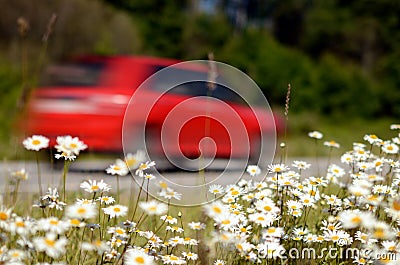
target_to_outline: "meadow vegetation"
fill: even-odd
[[[366,134],[347,151],[336,157],[337,162],[332,163],[315,175],[310,175],[306,172],[313,166],[306,161],[296,161],[287,165],[284,160],[276,164],[270,164],[264,172],[256,165],[248,165],[246,174],[237,183],[226,186],[210,185],[209,190],[214,199],[200,207],[173,207],[181,198],[181,194],[168,187],[167,183],[157,179],[149,170],[156,166],[154,162],[145,160],[145,154],[140,151],[117,160],[104,170],[117,178],[117,187],[112,187],[102,180],[87,179],[80,184],[80,192],[69,192],[65,189],[68,178],[68,168],[87,146],[76,137],[64,136],[57,138],[55,159],[63,161],[62,181],[58,187],[49,187],[43,192],[39,171],[37,201],[32,205],[21,199],[19,189],[30,175],[23,169],[13,172],[7,177],[12,187],[0,197],[0,261],[4,264],[124,264],[253,264],[323,264],[397,264],[399,258],[400,218],[400,165],[399,161],[400,125],[392,124],[392,139],[382,139],[373,134]],[[119,177],[131,175],[139,180],[140,186],[133,199],[124,202],[120,197]],[[309,148],[315,151],[322,146],[331,151],[340,147],[339,143],[331,140],[325,141],[322,133],[318,131],[308,132]],[[24,148],[37,154],[48,147],[49,140],[43,136],[34,135],[21,142]],[[149,182],[159,185],[159,192],[154,196],[148,194]],[[253,180],[257,175],[264,175],[262,182]]]

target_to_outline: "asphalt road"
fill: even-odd
[[[188,172],[167,170],[159,171],[151,171],[157,178],[149,182],[149,188],[150,194],[156,195],[159,190],[159,181],[165,182],[170,187],[182,194],[181,201],[171,200],[171,202],[181,205],[193,205],[200,204],[213,199],[212,195],[207,193],[208,186],[212,184],[219,184],[223,186],[230,184],[234,184],[242,178],[248,179],[252,178],[245,172],[245,167],[239,163],[233,164],[230,170],[222,171],[225,165],[223,161],[216,161],[212,168],[203,172]],[[67,182],[66,189],[70,191],[80,191],[80,185],[83,181],[91,179],[98,180],[102,179],[113,187],[113,191],[117,192],[117,177],[106,174],[105,170],[109,165],[113,163],[113,160],[101,160],[79,161],[79,157],[78,160],[71,163],[67,176]],[[24,168],[29,174],[28,179],[22,182],[19,188],[20,191],[27,196],[37,196],[39,192],[38,181],[38,167],[36,162],[30,161],[14,161],[4,162],[0,163],[0,172],[1,176],[0,189],[3,193],[12,191],[15,187],[10,184],[11,172]],[[42,189],[46,191],[48,187],[61,187],[63,169],[59,167],[55,168],[49,163],[40,162],[39,166],[42,185]],[[142,179],[129,176],[119,177],[119,184],[121,197],[130,200],[137,194]],[[305,158],[293,158],[286,160],[289,167],[294,160],[302,160],[312,164],[311,168],[304,172],[308,175],[316,175],[320,172],[324,172],[328,164],[328,160],[320,158],[317,165],[315,159]],[[265,176],[264,173],[259,176]]]

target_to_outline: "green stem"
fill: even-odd
[[[37,170],[38,180],[38,184],[40,196],[41,198],[43,195],[42,185],[41,174],[39,160],[38,152],[36,152],[36,158]]]
[[[63,202],[66,202],[66,181],[69,164],[69,161],[67,160],[66,159],[64,163],[63,176]]]
[[[20,184],[20,179],[17,179],[17,180],[13,196],[13,200],[14,206],[14,208],[17,202],[17,197]]]
[[[119,198],[120,200],[120,194],[119,196],[120,192],[120,187],[119,176],[117,173],[117,193],[116,198],[118,203],[120,203]]]
[[[143,188],[144,182],[144,177],[142,180],[142,183],[141,183],[138,195],[135,206],[131,219],[132,222],[134,218],[137,210],[140,198],[141,193]]]

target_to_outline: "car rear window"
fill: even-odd
[[[48,67],[42,78],[41,82],[41,86],[46,87],[52,87],[56,86],[67,87],[75,87],[84,86],[86,87],[95,86],[99,84],[100,75],[106,64],[97,62],[95,63],[84,63],[71,63],[65,64],[55,65]]]

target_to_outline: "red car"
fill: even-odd
[[[209,73],[205,66],[172,66],[169,72],[141,85],[144,81],[159,70],[178,63],[176,60],[149,57],[121,56],[102,57],[98,56],[79,57],[71,62],[49,67],[42,86],[34,90],[29,106],[27,133],[32,134],[39,134],[49,137],[54,145],[56,136],[63,135],[77,136],[87,144],[90,150],[95,151],[119,152],[123,149],[134,152],[133,148],[140,148],[140,128],[145,131],[147,150],[152,154],[175,156],[184,155],[189,158],[197,158],[202,151],[203,156],[230,157],[244,157],[249,154],[253,158],[260,154],[262,134],[275,134],[275,130],[283,127],[280,118],[274,120],[273,114],[260,108],[251,108],[239,95],[223,85],[218,84],[210,90],[209,83],[202,81]],[[174,86],[168,91],[164,89],[175,81],[172,78],[186,76],[196,81]],[[243,126],[246,136],[241,129],[233,130],[232,126]],[[130,105],[128,105],[133,94],[134,96]],[[184,124],[177,124],[182,120]]]

